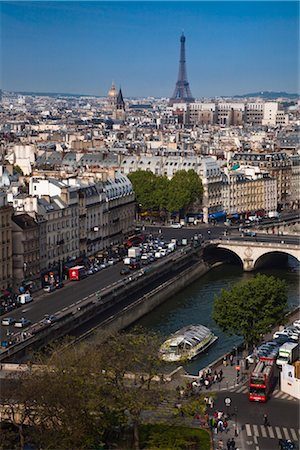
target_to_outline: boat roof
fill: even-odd
[[[211,334],[211,330],[203,325],[190,325],[179,330],[168,340],[169,344],[175,345],[179,345],[180,343],[185,342],[192,346],[195,346],[209,335]]]

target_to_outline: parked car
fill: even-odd
[[[54,285],[48,285],[46,286],[45,286],[43,290],[44,290],[44,292],[50,293],[54,291],[56,288]]]
[[[6,317],[8,318],[3,318],[1,322],[3,326],[9,326],[14,324],[15,323],[15,319],[10,317]]]
[[[27,319],[23,318],[22,318],[18,320],[17,320],[14,325],[15,327],[19,328],[23,328],[29,326],[31,323],[31,321]]]

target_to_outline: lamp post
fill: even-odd
[[[226,397],[224,400],[225,405],[226,407],[226,411],[228,419],[229,419],[230,415],[229,413],[229,409],[231,404],[231,400],[232,401],[230,397]]]

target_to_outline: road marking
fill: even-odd
[[[258,426],[257,425],[253,425],[254,435],[255,436],[259,436]]]
[[[291,436],[292,434],[292,439],[296,441],[298,440],[297,434],[296,433],[294,429],[292,427],[290,430]]]
[[[260,426],[262,437],[267,437],[267,435],[266,431],[265,426],[262,425]]]
[[[287,428],[283,427],[283,431],[285,438],[285,439],[289,440],[290,439]]]
[[[278,439],[282,439],[282,435],[279,427],[277,426],[276,425],[275,429]]]
[[[64,311],[65,311],[69,308],[67,307],[66,307],[61,310]]]
[[[270,438],[274,438],[275,437],[274,434],[273,430],[271,426],[269,426],[267,427],[270,437]]]
[[[258,441],[257,436],[254,436],[253,439],[255,444],[258,444]]]
[[[247,434],[248,437],[252,436],[251,429],[250,425],[248,424],[245,425]]]
[[[288,394],[284,394],[280,396],[281,399],[285,399],[290,397]]]

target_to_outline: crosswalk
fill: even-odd
[[[290,439],[294,441],[298,442],[300,435],[300,431],[293,428],[289,428],[281,426],[267,426],[256,424],[245,424],[245,428],[247,437],[268,438],[275,439]]]
[[[275,389],[273,393],[272,391],[271,397],[274,398],[276,398],[284,400],[288,400],[299,401],[294,397],[290,396],[290,395],[283,392],[278,389]],[[245,393],[245,395],[248,391],[248,386],[246,385],[244,385],[234,390],[235,393]]]

